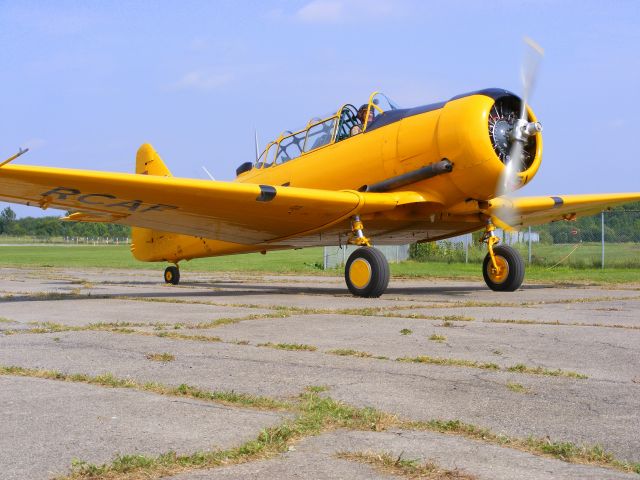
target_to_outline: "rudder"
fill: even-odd
[[[149,144],[145,142],[138,150],[136,156],[136,168],[135,173],[140,174],[160,176],[172,176],[170,171],[154,148]]]

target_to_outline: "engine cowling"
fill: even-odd
[[[510,133],[518,117],[521,101],[519,97],[505,90],[491,89],[460,97],[455,97],[443,106],[437,124],[437,143],[440,156],[449,159],[455,164],[451,180],[469,198],[487,200],[496,197],[497,186],[507,161],[511,145]],[[523,159],[518,167],[519,189],[534,177],[540,166],[542,155],[542,135],[540,131],[530,135],[525,145]],[[529,122],[536,122],[537,120],[532,110],[528,108]]]

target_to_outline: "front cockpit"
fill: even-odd
[[[348,139],[356,135],[366,132],[374,127],[375,123],[389,111],[398,109],[395,103],[383,94],[375,91],[369,98],[368,102],[357,109],[353,104],[345,104],[333,114],[320,117],[313,117],[304,128],[294,131],[286,130],[276,139],[268,143],[266,147],[256,161],[254,167],[260,169],[276,166],[288,162],[311,152]]]

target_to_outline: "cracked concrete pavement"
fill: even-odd
[[[490,292],[479,282],[392,279],[388,293],[379,299],[358,299],[347,295],[339,277],[188,273],[179,287],[164,286],[159,272],[86,269],[0,269],[0,364],[94,375],[107,373],[141,382],[154,381],[173,386],[185,383],[209,390],[223,390],[288,399],[312,385],[327,386],[327,395],[356,406],[372,406],[410,420],[457,419],[515,437],[535,436],[588,445],[598,444],[622,459],[640,463],[640,291],[634,286],[600,287],[528,285],[514,294]],[[73,458],[104,463],[119,453],[160,453],[172,450],[183,452],[238,445],[283,419],[283,414],[221,406],[141,392],[33,378],[1,376],[0,391],[3,419],[0,429],[0,468],[7,479],[46,478],[52,473],[68,472]],[[638,478],[633,474],[568,463],[456,436],[425,432],[368,432],[336,431],[303,440],[290,452],[269,460],[177,475],[180,480],[230,478],[392,478],[367,466],[335,458],[335,451],[350,450],[400,453],[485,478]],[[425,356],[495,363],[500,370],[398,362],[394,358]],[[586,374],[586,379],[507,372],[515,364]],[[123,333],[85,329],[103,321],[136,324]],[[309,344],[317,351],[288,351],[258,346],[264,343]],[[77,329],[47,333],[26,333],[44,321]],[[360,351],[390,359],[360,358],[330,354],[335,349]],[[174,362],[150,362],[147,353],[172,353]],[[221,341],[201,341],[185,338],[194,335],[219,337]],[[206,328],[193,328],[220,319],[229,320]],[[428,339],[433,333],[446,338],[440,342]],[[522,385],[523,392],[510,390],[509,385]]]

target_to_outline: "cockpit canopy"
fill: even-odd
[[[349,138],[360,133],[364,133],[375,124],[377,120],[383,116],[385,112],[400,108],[385,95],[379,92],[374,92],[369,98],[368,103],[361,106],[362,112],[359,116],[359,109],[350,104],[345,104],[333,115],[321,117],[313,117],[303,129],[295,131],[285,131],[276,139],[269,143],[256,161],[256,168],[265,168],[287,162],[315,150]]]

